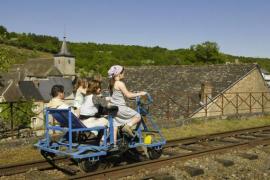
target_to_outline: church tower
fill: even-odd
[[[75,76],[75,58],[68,50],[66,41],[66,37],[64,37],[61,48],[60,52],[58,54],[54,55],[54,66],[58,68],[61,73],[62,73],[64,77],[71,77],[73,79]]]

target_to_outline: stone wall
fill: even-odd
[[[222,116],[252,113],[263,113],[270,112],[270,92],[258,68],[256,68],[246,76],[229,88],[215,99],[208,99],[208,105],[203,107],[197,112],[191,118],[205,117],[218,116]]]

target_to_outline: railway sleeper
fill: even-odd
[[[250,160],[254,160],[258,159],[258,155],[254,154],[245,153],[241,153],[237,155],[239,156],[246,159]]]
[[[234,165],[234,162],[230,160],[222,159],[218,159],[218,158],[214,160],[221,164],[225,167],[228,167]]]

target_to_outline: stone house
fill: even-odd
[[[254,64],[223,64],[219,65],[209,65],[193,66],[189,65],[177,66],[158,66],[126,67],[125,81],[128,88],[132,90],[143,90],[148,92],[154,97],[154,103],[151,109],[153,115],[161,122],[168,124],[183,123],[183,120],[194,118],[201,118],[219,116],[226,116],[255,113],[265,113],[270,111],[270,93],[266,83],[263,78],[259,66]]]

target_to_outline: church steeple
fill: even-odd
[[[64,35],[62,45],[59,53],[54,56],[57,56],[70,57],[74,57],[68,50],[66,41],[66,37]]]
[[[65,77],[71,77],[71,78],[75,77],[75,58],[68,50],[67,45],[66,38],[64,35],[64,37],[61,48],[58,54],[54,55],[54,64],[63,75]]]

